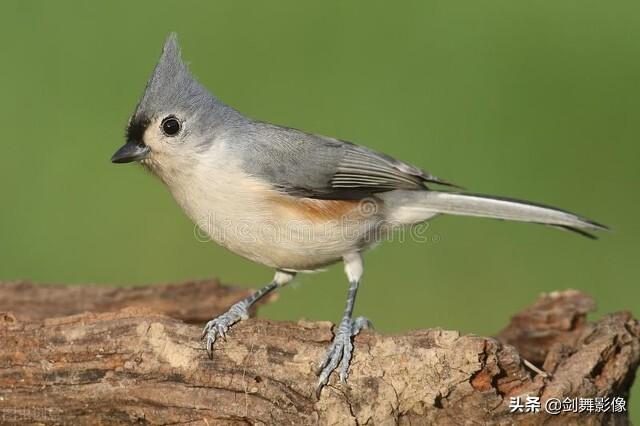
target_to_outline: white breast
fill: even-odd
[[[214,241],[241,256],[271,267],[295,270],[313,270],[341,259],[344,254],[354,251],[367,242],[364,237],[374,227],[375,217],[360,217],[357,205],[352,213],[345,211],[343,218],[338,219],[329,215],[308,215],[309,206],[302,210],[297,207],[299,200],[290,196],[288,201],[269,184],[244,172],[238,163],[230,160],[223,144],[216,144],[206,155],[206,160],[191,162],[191,167],[183,172],[174,172],[162,177],[176,200],[196,225]]]

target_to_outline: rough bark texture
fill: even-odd
[[[178,284],[173,284],[133,287],[75,286],[38,285],[25,281],[0,283],[0,312],[11,312],[19,319],[39,320],[70,315],[85,312],[99,313],[104,312],[114,312],[127,307],[143,307],[187,322],[200,324],[226,311],[231,304],[251,294],[252,290],[223,286],[216,280],[196,280]],[[261,304],[277,298],[277,293],[272,293],[255,305],[250,313],[255,314],[255,308]]]
[[[231,329],[227,341],[217,342],[213,360],[209,360],[200,343],[200,326],[186,324],[182,319],[201,322],[247,293],[212,285],[225,298],[223,304],[201,300],[205,295],[196,284],[133,289],[69,288],[44,288],[12,283],[0,285],[0,303],[7,312],[0,316],[0,419],[2,423],[85,424],[237,424],[543,424],[627,424],[627,414],[578,414],[566,412],[560,415],[509,413],[509,397],[527,395],[548,398],[615,396],[627,397],[640,357],[640,324],[627,313],[615,313],[590,324],[585,317],[594,302],[582,293],[571,291],[543,295],[534,305],[514,317],[510,325],[494,339],[438,329],[422,330],[400,335],[384,335],[368,330],[357,337],[348,388],[333,379],[317,401],[312,393],[317,382],[313,370],[333,335],[331,323],[292,323],[250,319]],[[184,299],[202,304],[202,315],[180,311]],[[523,365],[522,354],[551,374],[545,378]]]

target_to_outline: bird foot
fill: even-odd
[[[213,319],[206,324],[203,330],[201,339],[205,339],[205,347],[211,359],[213,356],[212,348],[218,336],[226,340],[226,333],[231,326],[237,322],[249,318],[248,307],[248,303],[244,300],[236,303],[225,313]]]
[[[348,372],[353,350],[352,338],[358,334],[362,329],[372,327],[371,321],[364,317],[360,317],[353,319],[346,316],[341,322],[328,349],[322,362],[319,366],[316,374],[319,375],[319,381],[316,390],[316,397],[319,398],[322,389],[327,383],[332,372],[340,365],[340,381],[345,384],[348,377]]]

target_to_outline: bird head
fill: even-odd
[[[126,143],[110,158],[113,163],[141,162],[155,171],[159,171],[166,166],[170,166],[180,160],[186,160],[201,151],[214,140],[218,130],[239,113],[222,103],[197,82],[182,59],[176,35],[171,33],[165,42],[162,53],[135,111],[130,117],[126,130]]]

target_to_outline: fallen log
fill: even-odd
[[[455,331],[431,329],[390,336],[367,330],[356,337],[348,387],[332,377],[318,401],[314,395],[316,366],[332,336],[332,324],[325,322],[279,322],[251,319],[240,323],[229,332],[227,340],[216,343],[213,360],[208,358],[200,342],[201,326],[184,322],[202,322],[245,295],[247,290],[233,290],[216,285],[225,302],[207,301],[209,310],[198,297],[204,297],[197,284],[121,289],[63,287],[50,289],[17,283],[0,285],[0,305],[5,312],[0,317],[0,419],[2,423],[75,424],[473,424],[628,424],[627,405],[623,411],[565,411],[553,415],[545,410],[546,401],[597,398],[623,398],[626,402],[640,358],[640,325],[628,312],[615,313],[590,324],[585,318],[594,301],[577,290],[542,295],[536,303],[513,318],[512,322],[495,338],[465,335]],[[539,398],[540,408],[534,412],[513,405],[516,398],[526,402],[526,397]],[[181,309],[189,304],[202,303],[197,314]],[[104,300],[84,301],[88,294]],[[523,360],[527,359],[538,366],[529,368]]]
[[[105,312],[112,312],[128,307],[140,306],[187,322],[201,324],[226,311],[230,305],[251,294],[252,290],[221,285],[217,280],[191,280],[183,283],[132,287],[116,287],[89,285],[79,286],[45,285],[22,281],[0,283],[0,312],[12,312],[18,319],[43,319],[71,315],[84,312],[100,313]],[[272,293],[252,307],[251,313],[255,315],[255,309],[262,304],[276,299],[278,294]]]

